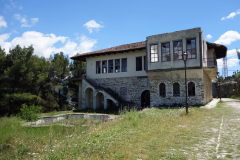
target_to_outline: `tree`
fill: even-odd
[[[57,102],[59,106],[60,107],[56,109],[59,110],[66,110],[67,108],[67,103],[68,87],[66,83],[66,81],[69,75],[69,60],[67,56],[64,56],[63,52],[62,52],[54,54],[53,60],[52,58],[51,60],[51,65],[50,69],[49,76],[51,83],[51,88],[53,92],[54,96],[57,100]]]

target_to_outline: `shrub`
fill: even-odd
[[[20,110],[20,113],[17,115],[20,116],[23,120],[30,121],[36,121],[38,118],[40,111],[41,113],[42,107],[33,105],[29,106],[28,106],[24,104],[23,104]]]

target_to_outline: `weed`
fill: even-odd
[[[29,151],[30,153],[30,150],[25,144],[21,143],[20,143],[19,147],[17,149],[17,154],[21,156],[26,155]]]
[[[40,111],[41,113],[42,107],[39,107],[34,105],[28,106],[24,104],[23,103],[21,110],[20,108],[20,113],[17,115],[20,117],[24,120],[29,121],[36,121],[38,118]]]

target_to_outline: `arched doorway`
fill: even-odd
[[[150,107],[150,91],[148,90],[144,90],[146,91],[142,92],[141,97],[141,105],[142,109],[148,107]]]
[[[96,99],[96,106],[97,108],[95,109],[104,109],[104,96],[100,91],[98,94],[97,92]]]
[[[85,92],[85,105],[87,109],[93,109],[93,89],[91,88],[87,88]]]
[[[117,106],[114,101],[110,100],[112,99],[107,99],[107,109],[112,111],[116,111],[117,110]]]

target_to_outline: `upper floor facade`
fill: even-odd
[[[188,55],[188,59],[186,65],[188,69],[196,69],[205,68],[206,72],[213,78],[217,75],[217,63],[216,59],[221,58],[226,56],[227,50],[225,46],[212,43],[206,42],[201,28],[194,28],[191,29],[174,32],[155,35],[146,37],[146,41],[122,45],[114,47],[96,51],[80,54],[70,58],[76,60],[81,60],[86,62],[86,75],[91,78],[95,79],[102,78],[113,78],[122,77],[143,76],[147,76],[147,72],[150,71],[181,70],[185,68],[184,63],[182,57],[182,55],[185,51]]]

